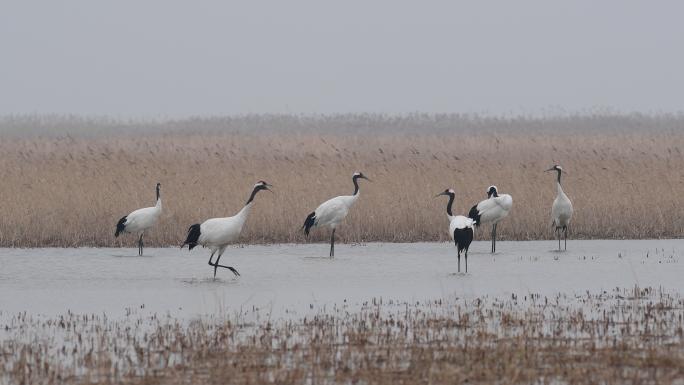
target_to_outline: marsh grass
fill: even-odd
[[[551,205],[556,195],[555,175],[541,172],[557,163],[563,167],[563,189],[572,201],[575,210],[570,230],[570,239],[676,238],[684,233],[684,210],[680,203],[684,177],[684,133],[652,134],[510,135],[381,135],[339,136],[310,134],[292,135],[174,135],[127,138],[0,138],[1,163],[0,172],[0,247],[136,246],[135,236],[112,237],[118,219],[136,209],[155,205],[155,183],[162,182],[163,211],[157,224],[146,235],[146,246],[180,246],[190,225],[215,217],[232,216],[243,207],[256,181],[264,180],[277,186],[275,195],[261,192],[257,197],[238,242],[257,243],[323,242],[329,239],[330,230],[315,230],[308,240],[299,229],[307,215],[326,199],[353,193],[352,174],[359,170],[375,182],[360,181],[362,195],[336,233],[340,242],[406,242],[447,240],[446,200],[432,197],[448,187],[457,191],[454,212],[466,215],[471,206],[485,198],[488,185],[496,184],[500,192],[513,195],[514,205],[509,217],[497,228],[500,240],[552,239]],[[490,224],[476,230],[476,239],[489,239]]]
[[[0,339],[0,380],[9,383],[191,383],[196,384],[245,383],[465,383],[670,383],[684,376],[684,302],[676,295],[667,295],[653,288],[616,289],[609,293],[548,297],[531,294],[527,297],[455,299],[451,302],[396,303],[374,299],[352,312],[346,305],[308,318],[259,321],[248,310],[185,321],[166,316],[138,316],[132,310],[125,319],[112,321],[103,316],[66,314],[58,317],[33,317],[20,314],[8,318]]]

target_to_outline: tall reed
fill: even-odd
[[[307,215],[328,198],[352,193],[351,175],[360,170],[375,182],[361,181],[361,197],[336,233],[342,242],[400,242],[443,241],[447,239],[446,200],[432,197],[447,188],[456,190],[455,213],[467,214],[471,206],[486,198],[486,188],[493,184],[514,198],[513,210],[497,230],[501,240],[552,239],[551,205],[556,195],[555,175],[541,172],[557,163],[563,167],[563,188],[575,207],[570,229],[570,239],[680,238],[684,232],[684,208],[680,205],[684,171],[684,133],[654,134],[511,135],[403,135],[395,134],[343,136],[309,134],[293,135],[173,135],[127,138],[0,138],[0,198],[0,247],[135,246],[135,236],[113,237],[117,220],[137,208],[152,206],[155,202],[155,183],[162,182],[163,211],[156,226],[146,233],[146,246],[180,246],[190,225],[215,217],[235,215],[245,203],[254,184],[261,179],[277,186],[276,195],[260,193],[237,242],[248,243],[315,242],[328,240],[329,230],[315,230],[308,240],[299,229]],[[489,239],[490,224],[476,230],[476,239]]]

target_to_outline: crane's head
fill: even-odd
[[[267,190],[273,193],[268,187],[276,187],[276,186],[269,184],[263,181],[260,181],[255,185],[254,189],[255,191],[266,190]]]
[[[360,172],[356,172],[353,176],[353,179],[361,178],[364,179],[369,180],[367,181],[374,182],[365,176]]]
[[[455,196],[455,191],[452,189],[446,189],[446,190],[435,196],[436,197],[443,195]]]
[[[555,165],[555,166],[547,170],[545,170],[545,172],[550,171],[556,171],[558,172],[557,176],[557,180],[560,187],[561,179],[562,169],[559,165]]]
[[[157,183],[156,187],[158,190],[161,189],[161,183]]]
[[[496,186],[493,185],[489,187],[487,191],[488,197],[489,198],[494,197],[498,197],[498,190]]]

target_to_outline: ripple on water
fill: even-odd
[[[196,285],[194,286],[205,285],[212,285],[223,286],[238,283],[237,277],[233,278],[211,277],[182,277],[177,279],[178,281],[185,284]]]

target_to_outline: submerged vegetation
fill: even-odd
[[[532,132],[514,129],[503,134],[462,134],[457,124],[450,133],[436,130],[419,133],[381,131],[355,134],[332,130],[278,135],[273,128],[260,133],[258,119],[244,119],[242,125],[254,124],[254,132],[227,125],[225,134],[166,130],[164,135],[153,134],[153,127],[133,136],[87,136],[80,125],[82,136],[50,137],[5,137],[0,140],[1,166],[0,247],[20,247],[133,246],[135,236],[113,238],[117,219],[137,208],[153,206],[156,198],[154,186],[161,181],[164,208],[157,224],[145,234],[145,246],[180,246],[190,225],[215,217],[233,216],[244,205],[255,182],[264,179],[277,186],[276,195],[258,197],[237,243],[271,243],[326,242],[330,231],[316,230],[308,240],[300,230],[303,221],[318,204],[334,196],[352,193],[351,175],[359,170],[376,182],[362,186],[361,197],[335,235],[342,242],[406,242],[446,240],[444,205],[431,197],[449,187],[456,191],[454,214],[467,214],[471,206],[484,199],[490,184],[513,197],[513,208],[507,219],[498,226],[499,240],[552,239],[551,205],[556,195],[555,177],[541,172],[558,163],[564,168],[563,188],[575,208],[568,239],[680,238],[684,232],[684,209],[678,202],[683,182],[684,131],[670,132],[658,131],[658,118],[643,119],[657,128],[609,134],[565,131],[554,135],[549,128]],[[613,128],[625,120],[638,127],[638,118],[576,117],[558,121],[559,128],[599,122]],[[489,239],[490,224],[475,231],[475,240]],[[388,126],[411,126],[413,120],[388,120]],[[662,118],[663,126],[681,125],[684,119]],[[358,117],[350,123],[360,126],[363,119]],[[333,118],[330,128],[342,124]],[[544,123],[530,121],[531,128]],[[271,128],[276,124],[263,117]]]
[[[551,298],[533,294],[524,297],[455,299],[451,302],[399,303],[377,299],[352,307],[346,305],[306,318],[271,320],[267,314],[260,316],[252,311],[239,311],[186,321],[158,315],[138,316],[133,309],[124,320],[110,321],[105,316],[68,314],[53,318],[27,316],[23,314],[7,317],[0,340],[0,383],[72,383],[76,382],[141,383],[318,383],[324,381],[348,383],[422,383],[429,382],[588,383],[641,382],[666,383],[684,376],[684,299],[649,288],[635,287],[628,290],[615,288],[611,293],[564,295]]]

